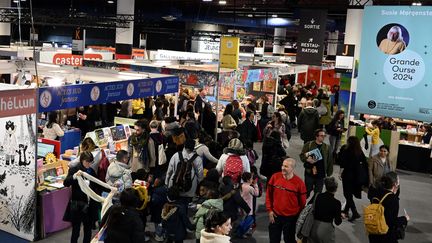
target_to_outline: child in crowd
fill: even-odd
[[[244,237],[245,233],[247,232],[254,222],[254,218],[253,217],[254,213],[253,206],[253,199],[259,195],[259,192],[258,187],[255,182],[253,178],[251,173],[245,171],[242,175],[242,180],[243,182],[241,186],[241,195],[243,199],[248,205],[250,209],[252,209],[249,213],[245,215],[245,217],[241,223],[240,224],[241,227],[238,227],[237,231],[237,235],[240,237]]]
[[[165,231],[166,231],[167,243],[182,243],[186,239],[187,233],[187,229],[194,230],[194,227],[187,216],[184,210],[182,210],[181,205],[177,202],[179,198],[179,190],[174,186],[168,189],[167,198],[168,202],[163,206],[162,215],[161,213],[162,219],[162,224]]]
[[[254,222],[252,226],[252,230],[253,232],[256,228],[256,216],[257,202],[257,198],[262,196],[263,191],[264,187],[264,184],[259,174],[256,166],[251,166],[251,170],[252,178],[254,182],[258,187],[258,196],[253,196],[253,205],[252,210],[253,214]]]

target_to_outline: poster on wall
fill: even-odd
[[[25,115],[0,118],[0,212],[0,230],[5,231],[31,241],[34,239],[36,207],[35,180],[35,163],[36,159],[35,152],[35,144],[36,140],[34,131],[36,115]]]
[[[355,111],[361,113],[427,121],[432,121],[432,85],[430,81],[432,77],[432,70],[426,68],[432,66],[432,40],[430,36],[432,26],[424,23],[432,22],[432,7],[426,6],[422,7],[414,6],[366,6],[364,12],[360,60]]]
[[[246,88],[243,86],[236,86],[236,99],[240,101],[244,99],[246,95]]]
[[[220,89],[219,96],[220,100],[231,101],[233,100],[234,96],[235,79],[236,77],[235,73],[220,73]]]
[[[273,92],[274,94],[276,84],[276,80],[268,80],[263,82],[263,87],[262,91],[267,92]]]
[[[299,28],[299,34],[297,42],[296,64],[305,64],[312,65],[321,66],[322,62],[323,52],[324,44],[323,46],[325,32],[326,28],[327,18],[327,10],[310,10],[302,9],[301,14]]]

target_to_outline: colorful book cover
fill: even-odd
[[[319,149],[317,148],[316,148],[312,150],[306,153],[305,152],[306,157],[312,157],[312,158],[315,162],[320,160],[322,159],[322,155]]]

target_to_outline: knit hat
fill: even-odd
[[[237,150],[241,150],[243,149],[243,145],[241,141],[239,139],[235,138],[231,139],[228,145],[228,149],[229,148]]]

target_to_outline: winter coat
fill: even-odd
[[[110,208],[102,220],[101,226],[107,222],[108,224],[105,232],[107,237],[104,240],[105,243],[140,243],[145,241],[144,225],[139,212],[137,209],[128,207],[121,207],[121,213],[115,215],[115,219],[109,217],[113,208]],[[110,223],[106,220],[111,221]]]
[[[181,191],[180,196],[185,197],[194,197],[198,184],[203,178],[203,166],[201,158],[198,156],[193,162],[192,175],[191,173],[192,179],[192,184],[191,189],[187,192],[182,192]],[[179,167],[180,158],[178,153],[175,153],[172,157],[169,163],[168,168],[166,175],[165,184],[168,185],[168,188],[172,187],[174,183],[174,176],[176,171]],[[182,153],[184,161],[186,161],[191,158],[196,153],[194,152],[188,153],[185,149],[180,153]]]
[[[166,235],[168,240],[181,241],[186,239],[187,233],[186,229],[194,230],[194,227],[185,213],[181,208],[181,205],[176,205],[169,210],[162,210],[162,223],[163,227],[166,231]]]
[[[326,176],[331,176],[333,173],[333,162],[332,153],[330,153],[329,145],[325,143],[322,143],[322,146],[320,151],[322,155],[324,163],[324,168]],[[305,170],[305,174],[312,175],[312,164],[308,163],[305,154],[306,153],[318,147],[318,146],[315,141],[310,141],[303,146],[300,156],[301,161],[304,163]]]
[[[201,234],[200,243],[231,243],[230,238],[229,236],[213,233],[206,232],[204,228],[201,232]]]
[[[368,175],[367,164],[367,160],[363,152],[357,157],[353,152],[348,150],[343,147],[339,153],[340,163],[340,167],[343,168],[342,178],[343,188],[345,193],[353,194],[356,198],[361,198],[362,186],[366,186],[369,182],[368,178],[363,178]]]
[[[165,124],[165,128],[163,133],[165,137],[168,137],[174,134],[173,130],[180,127],[179,123],[176,120],[175,122],[167,123]]]
[[[151,193],[150,211],[151,217],[151,221],[155,223],[160,223],[162,220],[161,215],[163,207],[164,204],[167,203],[167,190],[166,186],[160,186],[154,188],[152,194]]]
[[[391,171],[395,171],[394,165],[391,164],[388,157],[387,156],[386,161],[384,165],[381,160],[378,153],[377,155],[376,155],[369,159],[368,163],[369,179],[369,185],[374,185],[376,181],[380,179],[384,174],[384,166],[388,166],[389,170]]]
[[[328,99],[321,99],[321,108],[323,111],[325,107],[326,110],[324,114],[320,116],[319,120],[319,124],[321,125],[325,125],[329,124],[332,119],[331,114],[331,107],[330,100]]]
[[[219,159],[216,167],[217,171],[223,176],[223,171],[225,167],[226,162],[230,155],[239,155],[243,163],[243,172],[250,172],[250,164],[249,160],[245,154],[245,153],[242,149],[241,151],[229,148],[225,148],[224,151],[224,152]]]
[[[232,222],[236,221],[238,219],[239,215],[239,209],[243,209],[243,211],[248,215],[251,210],[251,209],[241,196],[240,191],[235,189],[234,188],[232,184],[229,184],[225,185],[221,185],[220,190],[219,190],[222,196],[223,202],[224,200],[223,210],[224,214],[228,217],[231,218]]]
[[[299,117],[298,118],[298,131],[299,129],[301,139],[306,142],[311,141],[315,139],[315,130],[319,128],[319,116],[318,112],[315,108],[311,107],[305,107],[300,113]]]
[[[68,204],[64,215],[63,220],[74,223],[75,222],[79,222],[85,219],[89,219],[93,222],[98,220],[98,209],[100,204],[87,196],[81,189],[79,185],[77,180],[73,178],[73,175],[80,170],[89,174],[95,177],[97,175],[92,168],[86,169],[81,163],[77,166],[69,169],[67,176],[63,183],[65,187],[71,187],[71,191],[72,191],[70,200]],[[93,191],[100,190],[99,186],[93,182],[90,182],[90,187]],[[74,210],[74,207],[70,204],[79,204],[79,210]],[[87,211],[80,210],[85,206],[83,205],[87,205]]]
[[[201,235],[201,230],[205,228],[204,224],[205,218],[210,210],[216,210],[222,212],[223,210],[223,200],[221,199],[209,199],[203,202],[203,203],[196,213],[193,219],[196,226],[195,235],[196,235],[196,239],[199,239]]]
[[[280,171],[281,169],[282,164],[282,160],[286,155],[286,153],[284,149],[280,140],[276,140],[272,137],[268,137],[264,140],[262,148],[262,157],[261,161],[260,174],[266,176],[269,180],[273,174]]]
[[[340,139],[343,132],[344,126],[344,121],[342,120],[335,120],[333,119],[326,127],[326,132],[331,136],[333,136],[337,138],[338,139]],[[337,128],[341,128],[343,130],[338,131]]]
[[[118,188],[122,188],[118,191],[122,191],[124,189],[132,187],[132,180],[130,167],[126,164],[121,162],[115,161],[109,165],[106,176],[106,181],[110,186],[114,186]]]
[[[222,125],[223,131],[230,131],[234,130],[237,126],[237,124],[232,116],[228,114],[229,115],[225,115],[222,120]]]
[[[243,142],[247,141],[248,140],[252,142],[256,142],[258,139],[257,133],[257,129],[254,123],[248,119],[247,119],[237,127],[237,131],[238,131],[240,135],[239,139]]]
[[[163,136],[158,132],[151,132],[149,135],[148,147],[149,163],[149,168],[158,167],[159,163],[158,152],[158,146],[164,142]]]

